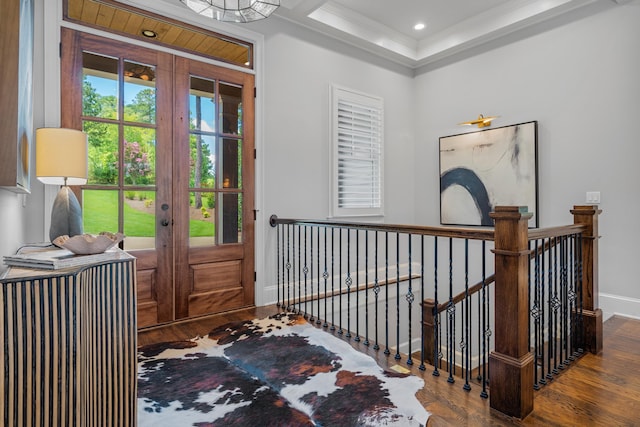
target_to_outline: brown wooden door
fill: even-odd
[[[229,310],[254,304],[254,189],[254,80],[252,75],[218,67],[177,56],[176,63],[174,145],[173,150],[176,265],[176,318],[182,318]],[[214,225],[205,232],[196,230],[202,219]]]
[[[253,305],[253,76],[160,52],[75,31],[62,29],[62,126],[84,130],[89,136],[89,182],[77,191],[82,204],[85,232],[120,231],[126,235],[123,247],[137,258],[138,323],[140,327],[247,306]]]

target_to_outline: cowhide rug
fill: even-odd
[[[415,397],[415,393],[425,384],[419,377],[383,371],[372,358],[353,349],[349,344],[325,331],[316,328],[297,315],[283,314],[268,318],[224,325],[210,332],[208,336],[187,341],[160,343],[139,348],[138,385],[138,426],[181,426],[381,426],[385,425],[412,426],[426,425],[428,414]]]

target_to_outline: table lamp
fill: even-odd
[[[88,145],[87,136],[84,132],[78,130],[61,128],[41,128],[36,130],[36,177],[45,184],[56,185],[62,185],[56,197],[52,208],[49,235],[51,241],[62,235],[74,236],[83,233],[82,211],[78,200],[68,185],[81,185],[87,182],[88,163],[87,156]]]

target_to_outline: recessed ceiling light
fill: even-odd
[[[141,33],[142,35],[149,38],[153,38],[157,37],[157,33],[155,31],[147,29],[145,29],[141,31]]]
[[[417,23],[414,27],[415,30],[422,30],[427,26],[423,23]]]

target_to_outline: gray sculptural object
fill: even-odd
[[[49,235],[51,241],[55,240],[58,236],[67,235],[70,237],[77,235],[83,234],[83,225],[81,208],[78,200],[74,194],[68,186],[62,186],[57,195],[54,201],[51,216],[51,223]]]

